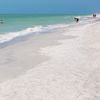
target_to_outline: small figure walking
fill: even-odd
[[[93,14],[93,18],[96,18],[96,14]]]

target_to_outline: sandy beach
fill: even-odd
[[[0,48],[0,100],[100,100],[100,21],[95,23],[86,24],[82,25],[76,24],[75,26],[71,27],[64,28],[60,30],[59,29],[55,31],[45,34],[33,36],[28,37],[25,41],[23,41],[10,45]]]

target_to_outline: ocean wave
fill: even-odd
[[[4,34],[0,34],[0,43],[3,43],[11,40],[17,37],[24,36],[30,34],[39,34],[45,32],[49,32],[51,30],[62,28],[67,27],[65,26],[69,26],[66,24],[58,24],[56,25],[41,26],[34,26],[30,28],[28,28],[24,30],[16,32],[11,32]]]

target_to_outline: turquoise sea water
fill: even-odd
[[[0,25],[0,43],[5,41],[8,40],[12,40],[10,39],[17,37],[15,36],[19,36],[23,34],[24,36],[24,34],[39,32],[56,28],[63,27],[65,25],[69,24],[73,22],[73,15],[64,15],[66,14],[62,15],[58,14],[53,15],[51,14],[52,15],[46,14],[1,14],[0,16],[0,20],[3,20],[3,25],[1,22]]]
[[[67,15],[43,15],[39,14],[41,15],[27,14],[6,14],[4,15],[0,15],[0,20],[1,18],[4,22],[4,24],[0,24],[0,34],[3,34],[7,32],[12,32],[19,31],[26,28],[34,26],[43,25],[43,26],[47,25],[60,24],[65,24],[69,23],[73,21],[73,16]]]

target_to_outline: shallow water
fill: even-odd
[[[2,43],[6,41],[8,41],[16,37],[21,36],[32,33],[37,34],[49,31],[57,28],[66,27],[67,24],[68,26],[68,24],[73,22],[73,15],[60,15],[60,14],[58,15],[54,14],[56,15],[40,14],[36,15],[38,14],[3,14],[5,15],[0,15],[0,20],[3,20],[3,23],[0,24],[0,43]]]

